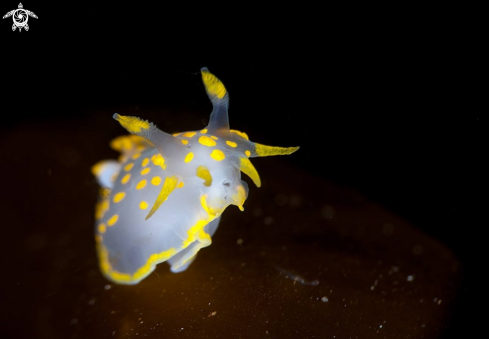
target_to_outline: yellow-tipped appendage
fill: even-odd
[[[239,157],[240,163],[240,170],[251,178],[257,187],[261,187],[261,180],[257,171],[249,159],[244,157]]]
[[[288,155],[293,153],[299,149],[299,147],[280,147],[263,145],[255,142],[254,147],[254,156],[258,156],[262,157],[266,156],[283,155]]]
[[[143,120],[137,117],[129,116],[122,116],[116,113],[113,116],[114,119],[118,121],[121,125],[123,127],[129,132],[136,135],[142,136],[144,131],[145,131],[149,130],[151,125],[150,124],[147,120]]]
[[[225,87],[221,81],[215,76],[211,73],[209,72],[207,68],[203,68],[201,69],[202,79],[204,84],[206,88],[206,90],[210,97],[217,97],[218,99],[222,99],[226,95],[226,91]]]
[[[171,176],[166,178],[162,188],[153,206],[148,214],[145,219],[146,220],[150,218],[163,203],[177,186],[178,184],[178,178],[175,176]]]

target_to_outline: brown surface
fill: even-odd
[[[3,265],[2,294],[2,332],[6,337],[63,338],[319,338],[439,338],[447,328],[461,281],[459,263],[449,249],[383,208],[370,202],[357,193],[334,185],[295,166],[286,157],[262,158],[253,161],[262,178],[263,188],[251,186],[244,213],[231,206],[224,214],[211,246],[202,250],[195,261],[185,273],[171,274],[166,264],[161,264],[153,274],[136,286],[119,286],[106,281],[98,270],[93,237],[93,213],[98,189],[89,167],[98,160],[116,156],[107,146],[110,138],[122,132],[110,119],[111,111],[81,121],[17,125],[1,136],[2,145],[11,145],[4,150],[1,175],[8,187],[2,198]]]

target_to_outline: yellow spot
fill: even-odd
[[[141,201],[139,205],[140,209],[143,210],[147,209],[148,205],[149,204],[145,201]]]
[[[181,142],[182,144],[187,145],[188,144],[188,140],[184,139],[182,139]]]
[[[129,180],[131,176],[132,175],[128,173],[122,178],[121,182],[122,184],[126,184]]]
[[[288,155],[298,150],[300,148],[298,147],[281,147],[269,146],[256,143],[254,144],[255,148],[255,154],[258,156],[263,156],[284,155]]]
[[[149,163],[150,159],[149,161],[149,158],[144,158],[146,159],[143,159],[142,163],[142,167],[146,167]]]
[[[95,213],[95,217],[97,220],[103,218],[103,217],[105,213],[109,208],[109,200],[107,199],[105,199],[96,204]]]
[[[205,146],[212,147],[216,145],[216,142],[212,139],[206,136],[201,136],[199,139],[199,143]]]
[[[116,214],[114,215],[107,221],[107,225],[109,226],[113,226],[118,220],[118,215]]]
[[[241,157],[239,158],[240,162],[240,170],[251,178],[257,187],[261,187],[261,181],[258,173],[248,158]]]
[[[133,146],[133,142],[131,140],[128,136],[121,136],[116,138],[111,141],[110,146],[113,149],[117,151],[122,152],[130,150]]]
[[[145,175],[149,173],[151,169],[148,167],[144,168],[141,172],[140,171],[141,175]]]
[[[113,117],[116,120],[129,132],[135,134],[140,134],[143,130],[147,130],[151,127],[150,126],[149,122],[136,117],[128,116],[122,116],[116,113]]]
[[[200,131],[202,134],[206,134],[208,130],[206,129],[204,129]]]
[[[147,181],[148,180],[144,179],[142,180],[136,185],[136,189],[139,190],[145,187],[147,183]]]
[[[103,234],[104,233],[106,232],[106,225],[103,223],[102,223],[98,225],[98,229],[99,233]]]
[[[111,189],[107,188],[101,188],[99,192],[100,196],[105,199],[106,198],[108,198],[111,192]]]
[[[133,167],[134,165],[135,164],[131,162],[131,163],[126,164],[124,167],[125,172],[126,171],[130,171]]]
[[[180,182],[177,184],[177,188],[181,188],[184,187],[184,182],[180,181],[182,182]]]
[[[101,161],[96,164],[92,166],[91,171],[93,175],[98,176],[100,175],[103,170],[103,169],[105,166],[105,161]]]
[[[160,153],[153,155],[152,158],[153,163],[155,166],[159,166],[164,169],[166,168],[165,160],[164,159]]]
[[[192,152],[189,152],[185,158],[184,160],[186,164],[187,163],[191,161],[193,159],[194,155]]]
[[[116,203],[117,203],[123,200],[126,194],[124,192],[120,192],[116,194],[115,194],[113,198],[113,202]]]
[[[211,135],[210,137],[213,139],[218,140],[218,137]]]
[[[226,141],[226,144],[231,147],[235,148],[237,147],[237,143],[236,143],[232,141]]]
[[[226,90],[224,86],[220,80],[206,69],[202,69],[201,71],[202,75],[202,78],[208,94],[210,95],[208,96],[215,96],[220,99],[222,99],[226,94]]]
[[[168,197],[171,193],[176,187],[178,182],[178,178],[176,176],[172,176],[166,178],[162,188],[153,206],[148,214],[145,219],[146,220],[152,216],[161,205],[165,201],[166,201]]]
[[[190,138],[194,136],[195,134],[196,136],[196,132],[185,132],[182,136]]]
[[[223,161],[221,160],[225,159],[225,154],[220,150],[217,149],[213,150],[211,154],[210,153],[211,158],[215,160],[216,161]]]
[[[141,155],[141,153],[136,153],[130,157],[134,160],[138,159]]]
[[[249,138],[247,134],[243,132],[236,130],[230,130],[230,132],[232,132],[247,140],[249,140]]]
[[[211,186],[212,182],[212,177],[207,167],[202,165],[197,168],[196,173],[197,177],[198,177],[204,180],[204,185],[208,187],[209,186]]]
[[[252,153],[248,150],[246,150],[245,153],[245,155],[249,158],[251,154]]]
[[[160,178],[162,177],[156,176],[152,178],[151,183],[152,184],[156,186],[158,186],[161,182],[162,179]]]
[[[142,150],[148,147],[152,147],[154,146],[152,142],[139,136],[135,135],[127,135],[125,136],[121,136],[116,138],[111,141],[110,146],[113,149],[120,152],[124,155],[128,153],[133,150]]]

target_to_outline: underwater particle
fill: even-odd
[[[326,219],[332,219],[335,215],[335,211],[333,207],[329,205],[326,205],[321,208],[321,215]]]
[[[327,302],[330,300],[325,296],[324,295],[321,299],[322,302]]]
[[[421,245],[418,244],[414,246],[412,252],[413,250],[413,254],[417,255],[421,255],[423,251],[423,249]]]
[[[210,317],[215,316],[217,313],[217,311],[215,311],[211,313],[207,316]]]
[[[111,285],[110,284],[106,284],[108,285],[105,285],[104,289],[106,290],[110,290],[111,289]]]
[[[243,239],[239,238],[236,243],[238,244],[236,245],[242,245],[243,243]]]
[[[287,204],[288,200],[287,196],[284,194],[277,194],[275,198],[275,201],[276,205],[281,206],[283,206]]]
[[[407,275],[407,280],[408,282],[412,282],[414,280],[414,276],[410,275],[408,277]]]
[[[263,210],[260,208],[256,208],[255,210],[254,208],[253,214],[255,217],[259,217],[263,215]]]
[[[300,197],[296,195],[292,195],[289,200],[289,203],[290,207],[296,208],[300,206],[302,202]]]

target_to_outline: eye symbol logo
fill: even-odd
[[[23,5],[19,2],[18,8],[11,11],[4,15],[3,18],[4,19],[9,17],[12,16],[13,20],[12,30],[14,31],[18,28],[20,33],[23,27],[27,32],[29,29],[29,27],[27,23],[28,22],[28,18],[29,16],[37,19],[38,17],[33,12],[23,9]]]

